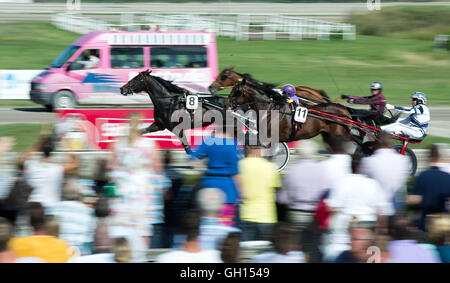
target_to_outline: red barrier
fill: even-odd
[[[120,137],[128,136],[129,126],[128,122],[131,112],[141,112],[144,118],[141,127],[146,127],[154,122],[154,116],[153,109],[67,109],[56,111],[56,128],[60,142],[60,148],[63,150],[99,150],[110,149],[115,141]],[[183,149],[181,143],[175,135],[167,130],[144,135],[156,141],[160,148],[165,149]],[[199,129],[190,129],[186,131],[186,136],[190,144],[200,144],[202,137],[210,135],[211,131],[211,126]],[[291,148],[295,146],[295,141],[288,144]]]

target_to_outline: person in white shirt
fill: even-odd
[[[347,152],[346,143],[338,138],[336,137],[329,137],[327,145],[328,149],[332,154],[329,158],[321,162],[323,169],[323,176],[326,176],[329,182],[328,188],[330,188],[345,176],[351,173],[351,156]]]
[[[92,253],[91,246],[94,237],[95,219],[94,210],[81,202],[81,187],[75,178],[67,181],[62,191],[62,201],[53,206],[51,209],[46,211],[46,215],[54,215],[58,221],[59,225],[59,238],[69,243],[70,245],[79,249],[81,255],[86,255]]]
[[[358,221],[369,222],[374,222],[374,227],[377,221],[382,222],[387,220],[379,216],[388,216],[394,213],[392,205],[388,200],[384,192],[378,182],[360,173],[360,156],[353,156],[352,161],[352,174],[346,176],[341,180],[331,189],[330,194],[326,202],[329,209],[333,214],[330,223],[330,234],[325,238],[324,247],[324,257],[325,261],[332,261],[341,253],[350,248],[350,236],[348,232],[348,228],[351,220],[356,218]]]
[[[57,164],[52,161],[51,156],[54,146],[51,137],[45,137],[47,138],[42,138],[38,144],[34,145],[21,156],[22,160],[26,160],[24,163],[25,171],[25,180],[34,188],[29,198],[29,202],[39,202],[47,209],[59,202],[61,198],[61,191],[64,177],[64,173],[72,170],[78,168],[79,164],[77,159],[72,155],[70,162],[63,164]],[[39,151],[43,153],[43,158],[39,160],[29,159],[31,152]]]
[[[401,120],[399,120],[395,123],[380,127],[384,131],[393,134],[401,135],[405,135],[412,138],[418,139],[422,139],[426,136],[427,130],[430,120],[430,112],[427,106],[425,106],[427,100],[426,95],[422,92],[415,92],[412,96],[412,108],[406,108],[387,104],[385,108],[389,110],[394,109],[403,113],[411,114],[409,116]]]
[[[186,241],[182,250],[174,250],[160,255],[156,258],[156,262],[161,263],[222,263],[221,255],[219,250],[201,250],[199,241],[200,227],[200,217],[197,212],[189,211],[183,216],[183,220],[182,227],[184,234],[186,234]]]
[[[97,67],[100,61],[99,56],[98,58],[97,51],[99,50],[93,50],[90,50],[88,58],[88,60],[84,61],[80,61],[78,62],[84,65],[84,69],[92,69]]]
[[[378,141],[376,142],[374,154],[368,157],[363,158],[361,162],[361,172],[371,178],[375,179],[380,184],[382,189],[386,195],[387,199],[393,203],[396,211],[402,209],[401,204],[405,202],[406,188],[406,184],[409,174],[409,165],[407,157],[400,154],[395,150],[390,147],[388,135],[381,135]]]

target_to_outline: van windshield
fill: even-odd
[[[50,67],[56,68],[60,68],[76,51],[81,47],[79,46],[70,46],[64,50],[49,66]]]

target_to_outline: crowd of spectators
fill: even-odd
[[[139,115],[131,116],[130,135],[115,144],[109,159],[99,162],[98,170],[89,186],[77,174],[81,162],[74,156],[69,156],[64,164],[53,159],[54,143],[50,135],[45,135],[30,149],[20,154],[15,175],[10,182],[0,182],[0,262],[146,262],[149,249],[166,249],[153,260],[162,263],[172,262],[187,263],[199,262],[216,263],[222,262],[285,263],[330,262],[360,263],[365,262],[450,262],[450,219],[449,215],[450,191],[450,160],[444,145],[432,145],[429,151],[429,168],[414,177],[409,177],[409,164],[406,158],[389,147],[389,141],[383,137],[376,145],[374,155],[366,157],[347,154],[346,144],[337,139],[331,139],[327,146],[330,156],[324,160],[318,157],[319,145],[308,140],[298,142],[296,151],[299,159],[282,173],[276,172],[273,164],[263,157],[262,147],[242,148],[219,129],[191,153],[190,160],[207,159],[207,169],[195,185],[187,184],[182,173],[172,166],[170,153],[159,150],[153,141],[140,136],[138,128]],[[265,244],[266,250],[248,257],[243,257],[242,249],[253,244]],[[15,140],[0,137],[0,163],[4,154],[12,149]]]

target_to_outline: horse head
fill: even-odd
[[[150,75],[151,71],[147,70],[142,72],[141,72],[128,82],[120,88],[120,93],[125,96],[130,95],[134,93],[138,93],[146,90],[146,85],[145,81],[148,76]]]
[[[233,88],[225,104],[229,108],[235,109],[240,106],[254,104],[264,104],[264,106],[272,102],[269,95],[266,93],[267,85],[252,80],[246,76],[244,76],[241,81],[236,84]]]
[[[215,93],[220,90],[227,88],[234,87],[236,84],[242,77],[240,74],[235,71],[233,71],[234,66],[229,66],[229,67],[225,69],[221,72],[213,83],[208,88],[211,93]]]

